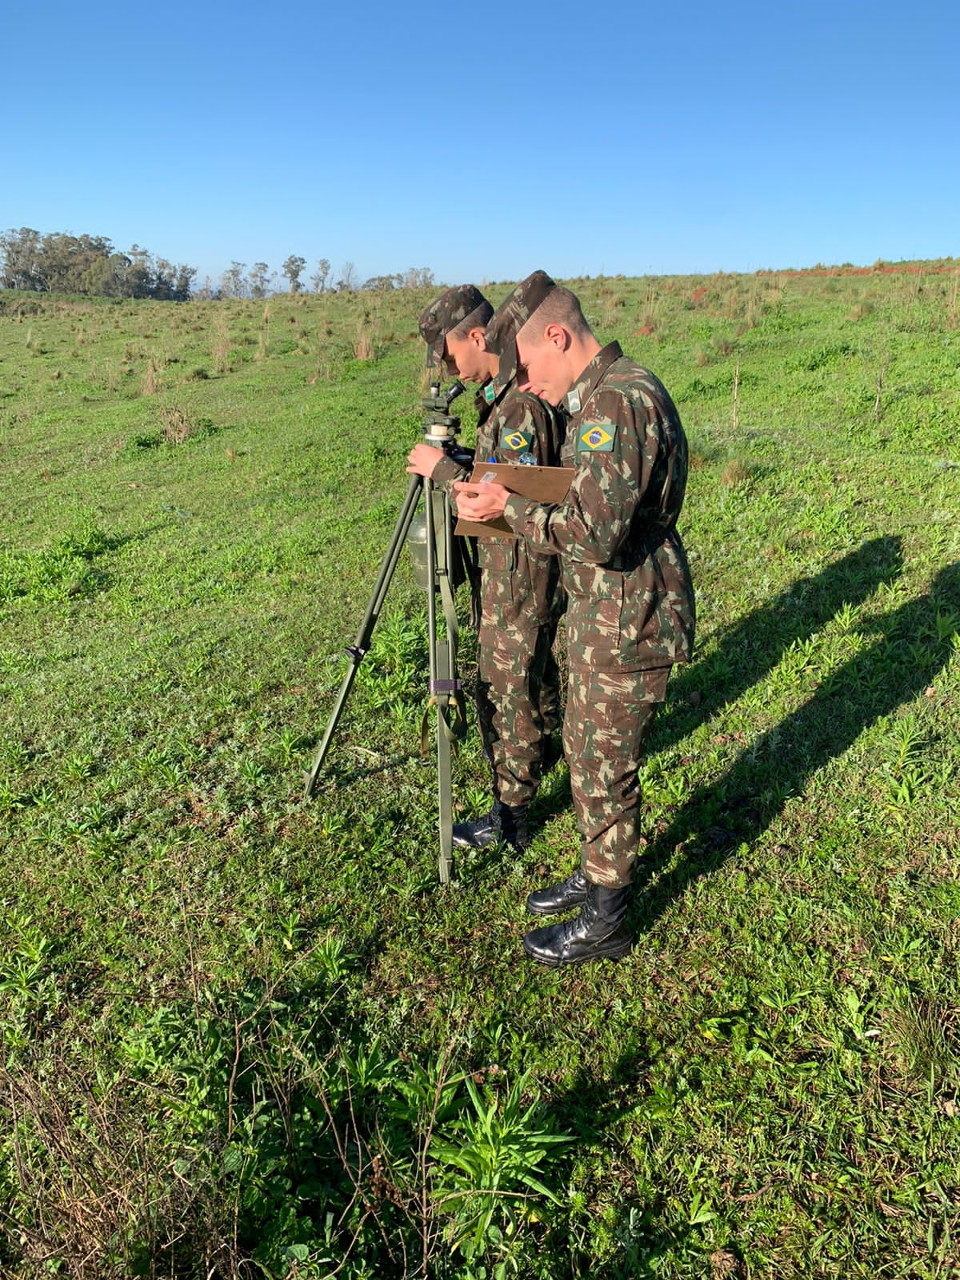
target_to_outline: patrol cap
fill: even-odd
[[[489,305],[481,292],[474,285],[464,284],[448,289],[422,312],[419,321],[419,331],[427,346],[427,364],[432,365],[442,362],[445,336],[476,310],[485,304]]]
[[[549,293],[557,287],[556,282],[542,270],[536,270],[518,284],[497,309],[486,327],[485,336],[487,348],[499,357],[498,383],[505,383],[515,376],[517,365],[516,338],[519,331],[543,303]]]

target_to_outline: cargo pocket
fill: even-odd
[[[651,556],[637,573],[626,575],[624,581],[624,602],[620,653],[625,668],[640,669],[670,664],[682,658],[690,628],[678,612],[674,595],[669,591],[659,564]]]
[[[568,593],[567,621],[568,651],[570,665],[597,670],[620,669],[621,661],[623,594],[623,575],[616,571],[588,565],[577,565],[565,582]]]
[[[501,605],[514,602],[514,579],[517,563],[517,539],[509,538],[481,540],[479,558],[481,573],[481,598],[483,602],[494,601]]]

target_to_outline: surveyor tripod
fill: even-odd
[[[330,743],[360,665],[371,644],[373,632],[404,545],[411,532],[422,492],[424,499],[425,572],[417,582],[427,590],[429,656],[429,701],[422,732],[424,752],[428,735],[427,718],[431,706],[436,708],[436,743],[438,775],[440,851],[439,874],[442,885],[450,883],[452,862],[452,803],[451,762],[455,742],[465,731],[464,699],[457,670],[458,626],[454,597],[457,570],[462,563],[460,547],[454,542],[452,509],[448,493],[420,475],[413,475],[380,568],[376,584],[354,644],[345,648],[349,661],[332,713],[310,769],[305,772],[305,798],[311,798]],[[469,459],[458,447],[456,437],[461,421],[448,413],[452,401],[464,391],[463,383],[456,381],[444,392],[437,381],[430,386],[430,395],[421,401],[426,411],[423,433],[425,442],[454,456]],[[439,594],[445,624],[443,637],[438,635],[437,599]]]

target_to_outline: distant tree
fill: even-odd
[[[197,272],[195,268],[182,264],[174,264],[160,258],[157,263],[149,296],[159,300],[180,302],[189,300],[192,295],[192,284]]]
[[[407,288],[422,288],[433,287],[434,281],[432,269],[425,268],[410,268],[399,278],[401,282],[398,287]]]
[[[136,280],[131,276],[131,259],[124,253],[111,253],[93,257],[72,280],[69,286],[70,291],[96,296],[115,297],[147,296],[146,288],[138,289]]]
[[[361,287],[365,291],[371,290],[382,292],[386,290],[392,290],[395,286],[397,277],[393,275],[382,275],[373,277],[365,281]]]
[[[343,267],[341,276],[336,285],[336,292],[346,292],[355,291],[357,287],[355,265],[351,262],[346,262]]]
[[[243,274],[246,264],[233,261],[229,269],[223,273],[221,280],[221,295],[225,298],[243,298],[247,290],[247,281]]]
[[[174,300],[179,301],[185,301],[190,298],[193,290],[193,282],[198,269],[180,263],[175,269]]]
[[[149,252],[134,243],[126,256],[125,275],[128,296],[144,297],[152,295],[155,283],[155,269]]]
[[[263,262],[253,264],[250,275],[252,296],[257,299],[265,298],[269,281],[269,265]]]
[[[173,264],[164,258],[157,258],[153,265],[153,292],[155,297],[166,300],[171,297],[175,286],[176,272]]]
[[[320,293],[324,291],[330,274],[331,265],[329,260],[323,258],[318,261],[317,268],[310,278],[315,292]]]
[[[91,293],[91,284],[98,286],[104,278],[100,260],[108,258],[113,254],[113,246],[106,237],[83,235],[78,237],[67,233],[52,233],[44,236],[40,243],[40,256],[43,282],[42,287],[45,291],[61,293]]]
[[[0,250],[3,254],[2,287],[12,289],[37,290],[42,289],[40,255],[40,233],[33,229],[24,227],[18,230],[10,230],[0,236]]]
[[[295,294],[300,292],[303,287],[300,280],[300,276],[306,265],[306,260],[302,257],[291,255],[283,262],[282,271],[289,281],[290,292]]]

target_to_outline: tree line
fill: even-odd
[[[185,265],[176,265],[136,245],[125,253],[117,251],[108,237],[57,232],[42,235],[31,227],[0,233],[0,279],[4,288],[43,292],[126,298],[151,298],[183,302],[190,297],[196,269]]]
[[[308,278],[310,290],[303,278],[307,265],[306,259],[298,255],[290,255],[281,266],[290,293],[299,293],[311,290],[316,293],[331,292],[380,291],[393,289],[433,287],[435,280],[430,268],[409,268],[405,272],[374,276],[360,282],[353,263],[347,261],[336,275],[327,258],[320,258]],[[196,296],[222,298],[262,298],[277,291],[277,277],[266,262],[255,263],[248,271],[246,263],[234,261],[222,275],[216,287],[207,281],[196,292]]]
[[[197,268],[173,263],[134,244],[128,252],[118,251],[108,237],[57,232],[44,234],[27,227],[0,233],[0,288],[121,298],[149,298],[182,302],[192,298],[261,298],[277,291],[277,277],[266,262],[256,262],[248,272],[245,263],[233,262],[216,285],[208,280],[196,287]],[[328,259],[320,258],[308,279],[315,293],[426,287],[434,285],[433,272],[426,268],[410,268],[406,272],[372,277],[360,284],[353,263],[345,263],[336,276]],[[290,292],[299,293],[308,289],[302,278],[307,267],[306,258],[291,254],[281,267]]]

